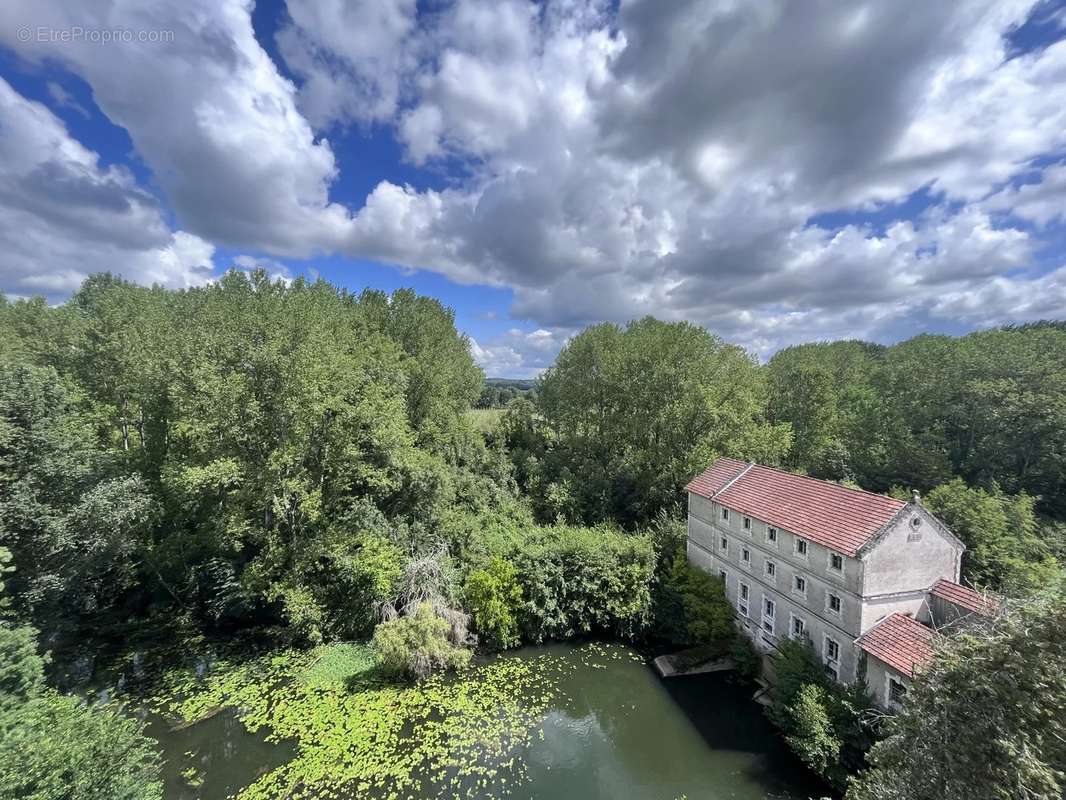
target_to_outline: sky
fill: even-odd
[[[588,324],[655,317],[694,322],[764,358],[802,341],[855,338],[891,343],[922,332],[955,334],[1007,323],[1066,317],[1066,2],[987,0],[846,2],[773,0],[557,0],[263,0],[6,0],[0,7],[0,292],[61,303],[94,271],[177,288],[207,283],[228,269],[264,268],[281,278],[320,277],[351,289],[412,287],[449,305],[488,376],[531,377],[550,365],[565,341]]]

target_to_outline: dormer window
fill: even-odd
[[[805,539],[797,538],[795,540],[795,551],[797,555],[806,558],[808,551],[808,543]]]

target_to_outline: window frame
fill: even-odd
[[[845,559],[843,554],[830,550],[827,557],[827,569],[831,574],[842,575],[845,573]],[[834,559],[839,559],[840,563],[839,567],[832,566]]]
[[[719,546],[720,544],[720,550],[728,556],[729,546],[728,548],[729,543],[728,538],[724,535],[720,537]]]
[[[839,670],[841,651],[840,642],[826,634],[823,635],[823,661],[826,665],[830,665],[835,667]],[[836,657],[830,657],[830,644],[832,644],[836,651]]]
[[[843,604],[841,595],[828,591],[826,593],[825,610],[829,613],[842,618],[842,612]],[[838,608],[834,610],[832,607],[832,599],[836,599]]]
[[[806,560],[809,558],[810,544],[808,540],[798,536],[793,539],[793,553],[799,558]],[[801,544],[803,549],[801,550]]]
[[[802,617],[794,613],[790,613],[789,634],[791,638],[796,639],[809,638],[808,627],[807,621]],[[797,621],[800,625],[800,630],[796,632],[796,625]]]
[[[721,519],[726,522],[730,521],[729,509],[723,506],[721,508],[722,514]]]
[[[763,596],[762,619],[761,618],[763,634],[769,633],[772,637],[775,635],[776,625],[776,602],[771,598]],[[768,606],[770,610],[767,610]]]
[[[738,582],[738,612],[746,619],[750,619],[750,599],[751,593],[749,584],[742,582]]]
[[[740,564],[749,569],[751,568],[751,552],[750,548],[746,546],[742,546],[740,556]]]
[[[748,516],[744,516],[742,525],[743,529],[750,532],[752,529],[752,519]]]
[[[897,708],[902,707],[908,688],[902,680],[889,673],[886,673],[886,705],[891,708]],[[893,686],[899,686],[899,695],[898,699],[893,696]]]
[[[764,575],[776,582],[777,578],[777,566],[776,562],[768,558],[764,562]]]
[[[765,539],[767,543],[772,545],[776,548],[779,542],[779,533],[778,528],[771,526],[767,526],[767,529]]]
[[[804,575],[799,573],[794,573],[791,589],[792,594],[796,595],[803,598],[807,597],[808,578]],[[802,588],[798,585],[802,581]]]

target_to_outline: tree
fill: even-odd
[[[162,797],[161,760],[151,741],[143,735],[143,723],[113,709],[84,704],[80,699],[61,695],[45,686],[44,673],[46,658],[37,654],[36,631],[27,626],[15,627],[0,621],[0,797],[33,800],[152,800]]]
[[[372,644],[384,673],[391,676],[423,679],[438,669],[458,669],[467,665],[471,657],[470,651],[453,643],[449,638],[450,623],[436,614],[430,602],[421,603],[411,616],[404,616],[378,625],[374,633]]]
[[[485,568],[475,570],[468,575],[464,587],[465,606],[471,614],[476,630],[488,644],[497,649],[505,649],[515,645],[519,642],[517,614],[521,611],[522,592],[514,564],[496,556]]]
[[[622,327],[607,323],[589,327],[567,344],[540,382],[537,405],[554,440],[549,463],[543,464],[542,488],[557,514],[589,525],[611,519],[627,526],[643,524],[680,499],[681,486],[721,454],[777,464],[789,447],[789,425],[772,425],[765,419],[765,383],[752,356],[690,323],[666,323],[649,317]],[[556,518],[550,507],[544,516]]]
[[[684,646],[712,644],[727,648],[736,634],[733,608],[726,598],[722,580],[697,567],[690,565],[684,552],[679,552],[672,561],[661,591],[657,593],[656,620],[656,632],[675,645]]]
[[[848,800],[1060,800],[1066,787],[1066,670],[1066,591],[1062,584],[1032,599],[1009,605],[1003,614],[940,642],[933,662],[915,677],[902,710],[886,723],[886,735],[869,753],[870,769],[861,775],[848,792]]]
[[[1016,496],[1005,495],[995,484],[989,490],[968,487],[961,479],[957,478],[936,488],[926,496],[924,502],[928,509],[939,517],[968,546],[964,556],[964,573],[970,581],[997,590],[1025,591],[1043,586],[1057,574],[1058,565],[1048,548],[1048,543],[1039,533],[1034,499],[1023,492]]]

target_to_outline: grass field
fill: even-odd
[[[488,434],[494,431],[499,425],[505,410],[501,408],[487,408],[485,409],[472,409],[467,412],[468,417],[477,429],[483,434]]]

